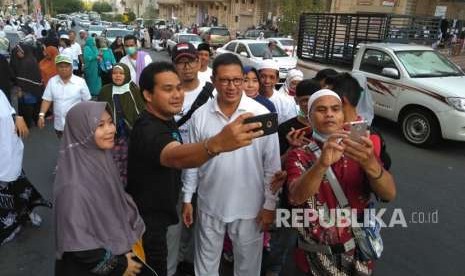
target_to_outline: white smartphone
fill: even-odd
[[[357,142],[360,142],[362,136],[366,136],[366,132],[368,129],[368,122],[366,121],[354,121],[356,122],[352,122],[348,123],[348,124],[350,128],[350,132],[349,137],[353,140]]]

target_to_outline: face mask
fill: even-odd
[[[125,52],[126,50],[127,55],[132,55],[137,52],[137,48],[135,47],[125,47]]]

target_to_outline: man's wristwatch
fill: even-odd
[[[45,113],[41,112],[40,114],[39,112],[39,117],[42,118],[46,117],[45,116]]]

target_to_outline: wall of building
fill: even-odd
[[[417,0],[394,0],[390,1],[382,0],[333,0],[331,7],[331,12],[344,13],[370,12],[389,13],[406,14],[407,9],[410,5],[410,2],[414,2]]]
[[[261,22],[262,14],[261,0],[234,0],[212,1],[207,0],[193,1],[180,0],[178,4],[169,4],[170,0],[162,0],[158,2],[159,4],[159,11],[160,17],[168,19],[171,18],[171,10],[173,9],[175,16],[185,25],[189,25],[196,24],[201,25],[205,20],[207,14],[210,18],[215,16],[218,20],[218,25],[226,25],[232,33],[238,30],[242,31],[253,25],[257,25]]]

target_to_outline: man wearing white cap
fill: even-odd
[[[354,234],[359,232],[350,225],[343,226],[337,222],[331,226],[324,226],[319,223],[330,218],[330,211],[342,208],[348,208],[363,221],[367,221],[368,217],[363,217],[367,208],[371,208],[371,195],[376,194],[376,198],[385,201],[392,201],[396,195],[395,183],[391,174],[383,168],[383,164],[380,160],[380,137],[376,135],[361,136],[356,142],[343,130],[344,116],[342,101],[339,95],[329,89],[322,89],[312,95],[308,101],[309,116],[313,129],[313,142],[308,145],[290,150],[286,162],[289,190],[289,198],[293,205],[302,206],[316,212],[319,218],[313,222],[298,229],[300,234],[299,247],[305,251],[306,257],[310,265],[310,275],[372,275],[374,266],[373,261],[363,259],[360,249],[361,247]]]
[[[43,99],[40,110],[38,124],[39,128],[43,128],[45,125],[45,115],[53,101],[54,123],[54,127],[58,138],[61,138],[64,127],[66,114],[71,107],[80,102],[90,100],[91,98],[89,90],[84,79],[77,76],[73,75],[72,66],[73,62],[71,57],[64,55],[58,55],[55,59],[58,74],[50,79],[47,85],[42,98]]]
[[[279,68],[276,62],[271,59],[267,59],[262,62],[259,69],[260,79],[261,86],[263,87],[261,93],[269,99],[275,105],[278,115],[278,123],[280,124],[296,116],[297,116],[297,110],[295,102],[293,98],[278,92],[275,87],[279,79]]]

